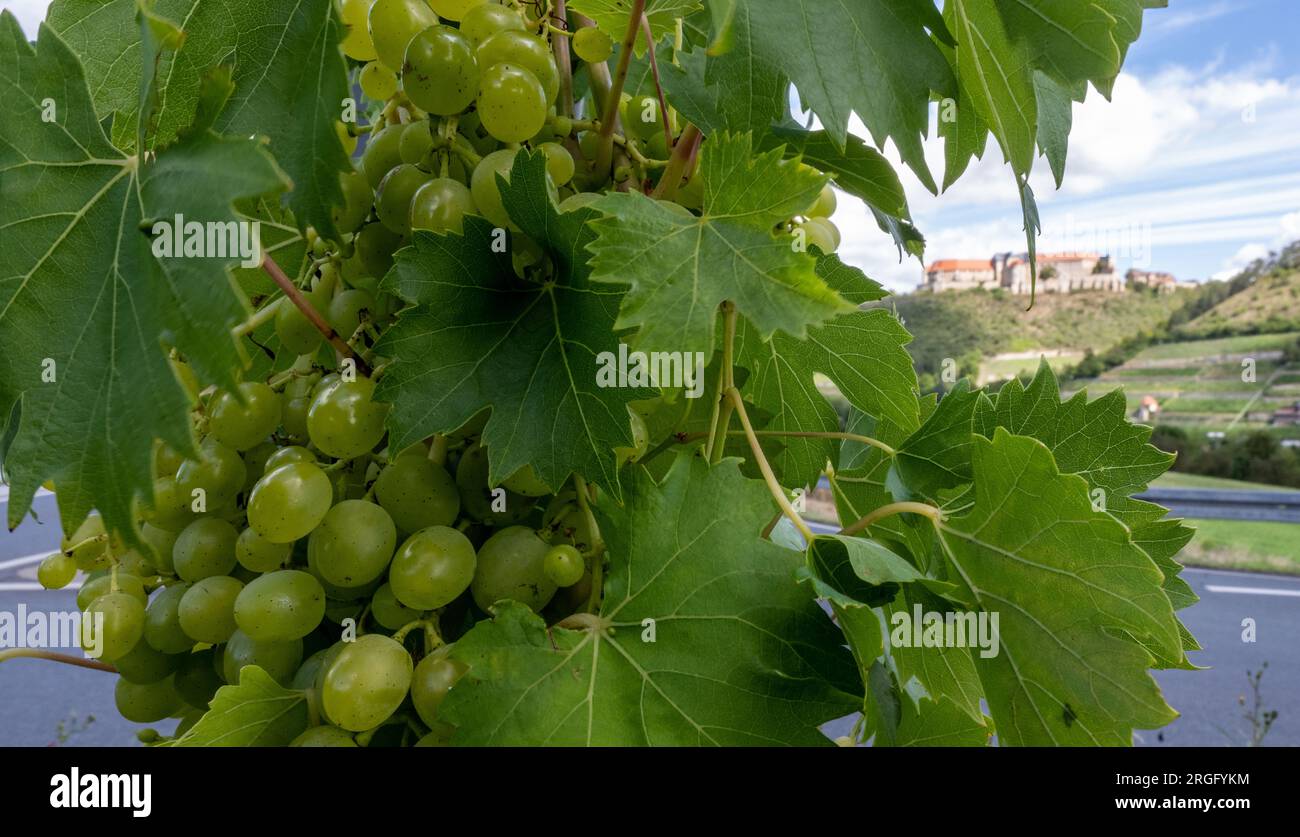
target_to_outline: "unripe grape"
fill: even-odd
[[[241,404],[235,395],[228,392],[219,393],[209,405],[209,432],[216,440],[237,451],[248,450],[264,441],[280,423],[280,396],[266,384],[258,382],[242,382],[238,387],[245,403]]]
[[[297,445],[290,445],[277,449],[266,461],[264,472],[268,473],[283,465],[299,462],[305,462],[314,464],[318,461],[314,453],[304,447]]]
[[[445,646],[437,650],[444,652],[427,655],[414,669],[411,685],[411,693],[412,703],[422,721],[431,727],[437,723],[437,711],[445,698],[456,682],[468,669],[465,664],[450,657]]]
[[[383,277],[393,265],[393,254],[403,243],[401,237],[379,222],[365,225],[358,234],[356,241],[356,250],[368,275],[372,277]]]
[[[361,61],[370,61],[377,57],[369,34],[367,18],[372,0],[341,0],[341,21],[347,29],[340,46],[348,57]]]
[[[77,566],[75,560],[70,556],[62,552],[57,552],[49,555],[40,562],[37,571],[37,579],[45,589],[60,589],[70,584],[77,572]]]
[[[459,30],[475,47],[502,30],[522,30],[526,27],[520,15],[506,6],[487,2],[474,6],[464,13]]]
[[[297,570],[281,570],[262,575],[243,588],[234,604],[234,617],[239,628],[251,638],[261,641],[289,641],[306,636],[322,621],[325,610],[325,592],[318,581],[309,573]]]
[[[396,711],[409,692],[413,671],[413,663],[406,649],[393,639],[376,634],[365,634],[343,647],[329,664],[324,677],[322,695],[325,713],[338,726],[355,732],[371,729],[379,725]]]
[[[411,206],[411,226],[415,229],[425,229],[437,233],[453,232],[459,234],[463,232],[463,219],[466,214],[479,214],[471,192],[464,184],[449,178],[437,178],[425,184],[415,193]]]
[[[817,248],[824,254],[834,253],[838,249],[839,241],[839,231],[828,220],[818,217],[813,217],[796,226],[796,230],[802,231],[805,245],[810,252],[813,247]]]
[[[174,565],[177,573],[184,581],[195,582],[207,577],[228,575],[236,565],[235,545],[238,538],[238,531],[227,521],[213,517],[201,517],[185,528],[178,537],[173,552]]]
[[[833,185],[828,183],[819,194],[814,204],[805,214],[810,217],[830,218],[837,208],[837,196]]]
[[[361,168],[371,188],[376,189],[384,176],[394,168],[402,163],[400,152],[401,138],[406,126],[398,124],[386,126],[372,133],[361,158]]]
[[[184,632],[179,620],[179,605],[184,595],[190,588],[189,584],[182,583],[168,586],[157,592],[146,609],[143,635],[146,642],[157,651],[166,654],[177,654],[189,651],[195,645],[195,640]]]
[[[492,136],[503,142],[523,142],[537,133],[545,123],[548,102],[543,84],[526,68],[511,63],[498,63],[483,70],[478,97],[478,111],[483,125]]]
[[[553,182],[558,186],[564,186],[572,180],[575,172],[575,162],[569,151],[561,143],[549,142],[540,144],[539,148],[547,157],[547,169]]]
[[[559,88],[559,77],[554,57],[546,41],[524,31],[506,30],[496,33],[477,46],[476,55],[479,67],[484,69],[503,63],[515,65],[527,70],[542,84],[546,105],[554,102]]]
[[[173,532],[154,525],[150,523],[144,523],[140,528],[141,538],[151,551],[151,561],[155,572],[166,575],[175,575],[172,555],[175,542],[178,537],[178,532]]]
[[[60,549],[65,552],[71,551],[71,556],[78,568],[86,571],[108,566],[107,551],[108,541],[102,518],[98,513],[89,514],[72,534],[63,538]]]
[[[501,149],[485,156],[475,169],[471,179],[472,198],[481,215],[498,227],[514,228],[504,206],[496,178],[500,174],[508,183],[517,152],[513,149]]]
[[[659,102],[655,96],[649,95],[639,95],[631,98],[625,105],[623,114],[624,120],[624,126],[630,133],[643,140],[649,140],[657,132],[662,134],[662,123]]]
[[[155,723],[172,715],[181,709],[183,702],[175,690],[171,677],[153,683],[143,684],[134,684],[122,676],[117,682],[115,689],[115,705],[120,715],[127,720],[136,723]]]
[[[252,572],[259,573],[270,572],[280,569],[290,558],[292,547],[289,543],[272,543],[261,536],[250,527],[240,533],[235,546],[236,559],[239,565]]]
[[[185,658],[183,654],[165,654],[156,650],[147,641],[139,641],[129,652],[116,660],[114,664],[122,678],[136,684],[154,683],[171,675],[181,666]]]
[[[415,165],[403,164],[396,167],[383,178],[376,194],[376,213],[381,223],[394,233],[405,235],[410,232],[410,214],[412,198],[417,190],[433,178]]]
[[[501,505],[488,482],[490,468],[487,455],[480,445],[474,444],[465,450],[457,466],[456,483],[460,493],[463,513],[475,519],[493,526],[503,526],[523,520],[535,506],[535,498],[514,493],[505,488],[504,510],[498,510]]]
[[[289,743],[289,747],[359,747],[351,733],[331,725],[320,725],[306,730]]]
[[[613,42],[609,35],[595,27],[583,27],[574,34],[572,44],[574,52],[582,61],[589,63],[599,63],[608,60],[613,50]]]
[[[361,70],[358,76],[358,82],[364,94],[370,98],[379,101],[383,101],[392,97],[398,91],[398,81],[396,73],[378,61],[373,61],[366,64]]]
[[[308,413],[308,430],[313,444],[327,455],[340,459],[354,458],[372,450],[384,435],[384,423],[390,408],[390,404],[373,401],[374,383],[367,377],[358,377],[352,381],[338,380],[316,395]]]
[[[386,583],[378,588],[373,595],[371,602],[371,614],[380,626],[395,631],[419,617],[421,612],[407,607],[397,600],[390,584]]]
[[[279,467],[265,475],[255,486],[249,498],[247,511],[249,526],[271,543],[289,543],[306,535],[319,524],[332,503],[333,489],[328,476],[316,465],[304,462],[294,462]]]
[[[341,587],[357,587],[381,577],[393,556],[397,535],[393,520],[382,507],[364,500],[344,500],[330,509],[321,523],[310,535],[308,547],[313,554],[312,562],[317,571],[329,582]]]
[[[434,139],[431,129],[431,123],[429,119],[420,119],[408,123],[403,130],[399,142],[399,153],[402,163],[414,165],[422,162],[433,147]]]
[[[114,575],[111,571],[104,571],[103,574],[93,574],[87,578],[77,593],[76,602],[78,609],[86,610],[94,600],[113,591]],[[116,572],[116,582],[117,592],[127,594],[135,598],[144,606],[148,604],[148,596],[144,589],[143,580],[137,576],[120,571]]]
[[[90,656],[96,656],[101,661],[111,663],[128,653],[142,638],[145,618],[145,608],[138,597],[124,592],[109,592],[94,599],[82,614],[82,646]]]
[[[347,289],[336,294],[329,306],[326,317],[331,327],[346,340],[354,334],[360,325],[363,313],[372,320],[376,312],[376,304],[373,296],[365,290]]]
[[[511,526],[497,532],[483,544],[479,551],[477,567],[471,589],[476,604],[485,611],[500,600],[511,599],[519,602],[538,612],[550,601],[557,589],[556,584],[547,577],[543,563],[549,546],[532,529],[522,526]]]
[[[372,205],[372,193],[364,172],[356,169],[339,175],[343,201],[342,206],[332,209],[332,216],[339,234],[353,233],[362,225]]]
[[[217,644],[227,641],[237,627],[234,616],[234,603],[244,586],[241,582],[229,576],[213,576],[201,580],[191,585],[181,598],[178,609],[179,625],[186,635],[198,641]]]
[[[422,611],[443,607],[459,596],[470,584],[475,574],[476,560],[473,545],[464,534],[447,526],[434,526],[422,530],[409,537],[396,552],[389,571],[389,583],[397,600],[405,606]]]
[[[400,456],[381,472],[375,484],[375,496],[377,501],[391,517],[397,528],[404,532],[412,533],[431,526],[448,526],[454,523],[460,508],[460,498],[455,481],[445,469],[422,456]]]
[[[400,71],[408,43],[420,32],[439,23],[437,16],[423,0],[375,0],[369,11],[368,20],[370,34],[378,59],[394,71]]]
[[[417,34],[407,47],[403,67],[403,85],[406,95],[415,105],[432,114],[448,116],[462,112],[474,102],[480,88],[480,63],[476,58],[473,45],[461,32],[447,26],[433,26]]]
[[[468,11],[488,0],[429,0],[429,4],[438,15],[447,20],[460,21]]]
[[[503,487],[517,494],[530,497],[540,497],[549,495],[554,492],[539,479],[531,465],[525,465],[501,483]]]
[[[283,687],[288,687],[302,661],[303,644],[301,639],[282,641],[254,640],[241,630],[236,630],[226,644],[222,655],[223,677],[228,684],[235,685],[239,683],[241,670],[246,666],[257,666]]]
[[[192,507],[197,491],[202,490],[205,508],[209,510],[219,509],[231,504],[245,483],[247,473],[245,463],[235,451],[213,439],[207,439],[200,447],[198,460],[186,460],[178,471],[176,479],[177,487]]]
[[[544,558],[544,570],[548,578],[559,587],[569,587],[580,581],[586,571],[585,561],[576,548],[567,544],[557,544],[549,549]]]
[[[224,682],[217,670],[219,658],[213,649],[204,650],[182,655],[183,661],[173,677],[173,683],[177,692],[187,705],[206,711],[212,698]]]

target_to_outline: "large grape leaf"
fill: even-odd
[[[881,308],[846,314],[811,330],[802,342],[778,333],[763,342],[746,323],[737,329],[736,361],[752,373],[742,391],[748,400],[765,409],[771,416],[762,429],[779,431],[832,432],[839,430],[839,416],[815,384],[814,375],[819,372],[832,380],[849,403],[868,414],[883,417],[899,425],[915,427],[917,423],[917,384],[913,364],[905,347],[911,337],[891,312]],[[786,438],[784,450],[772,458],[772,463],[787,485],[812,485],[833,455],[836,444],[829,438]]]
[[[616,44],[621,43],[627,33],[632,6],[631,0],[571,0],[566,8],[591,18]],[[647,0],[644,6],[644,14],[649,23],[655,43],[676,32],[677,19],[687,17],[701,8],[700,0]],[[642,55],[646,52],[646,44],[643,36],[639,35],[635,47],[635,54]]]
[[[700,169],[705,192],[703,215],[699,218],[638,193],[609,193],[592,204],[607,216],[592,222],[598,236],[592,244],[592,280],[629,286],[617,321],[618,328],[638,328],[636,347],[648,351],[711,351],[718,304],[732,300],[765,339],[778,329],[802,339],[808,328],[853,309],[816,274],[816,257],[798,249],[793,236],[774,234],[773,228],[810,206],[828,178],[783,157],[781,148],[754,155],[751,135],[718,134],[705,143]]]
[[[676,63],[661,62],[661,78],[667,99],[685,119],[700,128],[706,136],[722,132],[742,133],[752,131],[760,134],[787,115],[789,108],[789,81],[779,69],[757,60],[749,47],[730,51],[720,56],[709,56],[703,47],[692,51],[678,53]]]
[[[330,234],[334,230],[330,207],[341,202],[340,173],[347,170],[348,158],[335,132],[345,97],[351,96],[346,65],[339,48],[342,32],[335,1],[327,0],[293,3],[262,2],[258,0],[157,0],[153,13],[173,20],[187,35],[181,48],[159,61],[159,105],[151,147],[167,145],[194,119],[204,74],[218,64],[232,64],[235,93],[213,126],[218,132],[241,136],[256,134],[267,136],[273,154],[294,185],[287,199],[299,224]],[[120,148],[134,145],[140,71],[140,31],[135,22],[137,0],[54,0],[48,21],[83,60],[93,84],[92,95],[101,116],[115,115],[113,138]]]
[[[929,32],[944,29],[934,5],[916,0],[805,0],[796,4],[785,0],[747,0],[735,4],[734,29],[750,33],[748,47],[759,60],[783,69],[797,87],[803,104],[817,114],[830,137],[839,145],[845,142],[851,113],[858,113],[879,148],[892,139],[902,159],[932,191],[936,188],[925,161],[922,141],[928,132],[928,107],[932,90],[948,96],[954,88],[952,73]]]
[[[196,724],[170,745],[183,747],[200,746],[274,747],[286,745],[308,728],[309,722],[308,696],[304,691],[283,688],[259,666],[245,666],[240,673],[239,684],[220,687],[211,703],[210,708]]]
[[[588,207],[561,214],[546,187],[545,157],[522,152],[516,159],[509,184],[502,181],[502,198],[514,222],[548,253],[555,273],[547,283],[520,280],[515,274],[510,253],[499,247],[494,225],[473,215],[466,218],[463,235],[417,232],[412,246],[401,250],[383,286],[413,304],[383,336],[376,351],[394,360],[379,385],[379,398],[394,402],[388,425],[397,449],[433,434],[455,430],[486,407],[493,408],[482,439],[489,452],[493,484],[529,464],[544,482],[557,488],[574,471],[618,494],[618,476],[613,447],[632,444],[627,402],[654,395],[646,389],[598,386],[598,356],[604,352],[618,353],[619,337],[613,324],[622,293],[614,287],[589,282],[586,246],[593,237],[589,222],[598,214]]]
[[[524,606],[508,603],[457,641],[453,654],[471,667],[439,710],[458,729],[453,743],[511,745],[752,745],[828,743],[815,728],[861,706],[860,686],[849,654],[840,646],[839,631],[793,578],[800,554],[759,538],[771,504],[761,483],[742,478],[733,459],[712,467],[697,457],[683,455],[658,485],[639,467],[623,509],[604,503],[596,511],[608,547],[609,569],[600,616],[612,631],[551,628]],[[647,641],[647,620],[653,620],[654,641]]]
[[[187,222],[234,222],[233,201],[282,189],[284,181],[270,157],[254,140],[221,138],[199,127],[145,163],[114,148],[100,126],[78,60],[53,30],[43,24],[34,50],[9,12],[0,15],[0,95],[14,106],[0,126],[0,251],[6,255],[0,270],[0,417],[18,404],[17,428],[6,456],[6,475],[12,486],[8,525],[17,526],[41,482],[52,477],[58,486],[63,525],[71,532],[93,507],[131,544],[136,544],[134,501],[151,498],[151,454],[155,436],[182,450],[191,448],[187,398],[168,363],[164,346],[178,348],[203,380],[233,386],[235,371],[242,365],[230,330],[248,311],[227,270],[239,258],[154,258],[149,236],[153,221],[182,215]],[[53,101],[55,121],[42,121],[43,100]]]
[[[952,594],[971,608],[999,614],[1000,651],[995,657],[975,659],[1001,744],[1129,745],[1134,728],[1157,728],[1176,718],[1147,670],[1161,657],[1178,657],[1182,650],[1179,628],[1155,562],[1131,541],[1128,531],[1110,516],[1093,510],[1085,479],[1060,472],[1047,446],[1034,438],[1012,435],[999,426],[990,440],[975,435],[972,453],[974,504],[969,512],[936,524],[953,580],[962,590]]]

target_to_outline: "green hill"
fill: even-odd
[[[1260,277],[1244,290],[1228,298],[1190,322],[1177,328],[1175,332],[1177,336],[1192,339],[1244,334],[1273,333],[1300,329],[1300,271],[1275,270]]]

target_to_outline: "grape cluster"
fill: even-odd
[[[191,459],[161,441],[155,445],[153,499],[137,511],[144,548],[127,548],[94,513],[37,569],[42,585],[59,589],[82,577],[77,607],[103,619],[103,658],[120,672],[115,699],[123,717],[144,724],[179,717],[178,736],[196,723],[222,684],[237,684],[245,666],[257,665],[285,687],[314,691],[322,720],[293,742],[303,746],[354,746],[359,742],[445,744],[452,732],[437,710],[466,668],[452,654],[456,640],[502,600],[521,602],[553,623],[599,604],[593,572],[603,549],[590,507],[598,498],[582,481],[549,486],[528,466],[494,486],[481,437],[487,410],[456,431],[395,450],[385,432],[389,405],[375,399],[376,380],[387,362],[374,348],[402,304],[378,283],[415,231],[460,232],[469,213],[511,230],[510,249],[521,282],[544,266],[546,253],[511,224],[496,178],[508,180],[521,144],[545,154],[552,197],[567,211],[615,184],[591,172],[593,130],[555,112],[559,77],[546,32],[522,10],[483,0],[343,0],[344,53],[357,62],[356,81],[377,106],[358,166],[341,178],[342,199],[332,214],[337,233],[328,240],[308,228],[309,265],[297,291],[353,352],[348,356],[288,295],[265,299],[256,316],[278,345],[276,373],[228,391],[202,387],[181,357],[172,366],[192,397],[196,448]],[[620,116],[629,153],[666,158],[679,124],[655,96],[624,96]],[[838,233],[827,219],[836,200],[829,186],[806,213],[788,223],[826,253],[838,246]],[[644,456],[650,441],[645,419],[659,401],[634,402],[627,415],[633,444],[613,451],[620,466]],[[605,61],[613,46],[600,30],[585,27],[573,35],[574,52],[583,61]],[[703,192],[697,176],[688,178],[670,206],[685,214],[699,207]]]

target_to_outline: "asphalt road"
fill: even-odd
[[[1160,732],[1139,732],[1139,743],[1151,746],[1238,746],[1249,741],[1249,727],[1238,699],[1252,700],[1246,672],[1269,664],[1261,686],[1264,709],[1280,713],[1265,744],[1300,746],[1300,578],[1188,569],[1184,574],[1203,601],[1179,614],[1206,650],[1193,655],[1193,662],[1207,670],[1158,672],[1156,676],[1168,700],[1183,716]],[[46,746],[61,742],[87,746],[127,746],[136,744],[135,732],[142,727],[122,720],[113,708],[112,675],[44,661],[19,659],[0,664],[0,746]],[[35,560],[58,546],[59,537],[53,496],[40,496],[34,503],[40,522],[28,518],[14,533],[0,532],[0,612],[15,613],[20,603],[30,610],[67,610],[75,607],[73,591],[42,591],[35,582]],[[1242,621],[1254,619],[1256,641],[1244,643]],[[848,731],[849,721],[828,724],[826,731],[834,736]],[[0,486],[0,514],[7,498]]]

